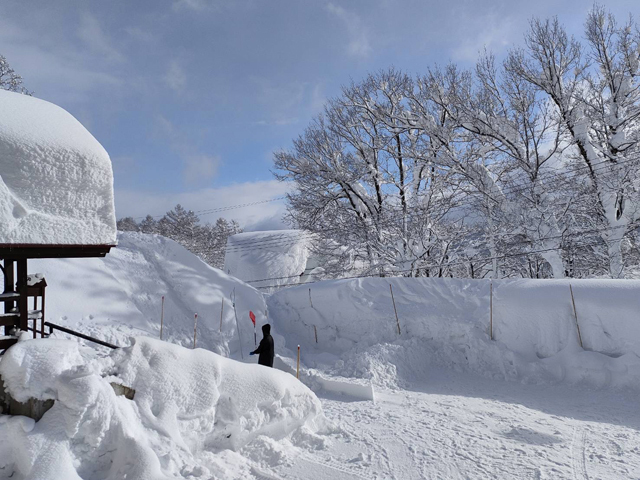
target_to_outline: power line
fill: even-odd
[[[596,229],[590,229],[580,230],[563,234],[540,238],[534,241],[541,243],[551,240],[560,239],[582,235],[602,233],[603,231],[616,230],[623,228],[635,228],[626,224],[614,227],[607,227]],[[256,283],[274,280],[282,280],[301,277],[298,275],[289,275],[291,276],[275,277],[245,281],[245,283]],[[517,245],[525,245],[532,242],[532,240],[527,239],[513,242],[506,244],[510,247]],[[436,264],[432,265],[421,265],[415,268],[419,269],[436,268],[442,266],[447,266],[447,264]],[[494,256],[488,259],[484,258],[475,259],[476,262],[480,262],[494,259]],[[554,248],[541,250],[540,252],[559,250],[559,246]],[[384,264],[379,264],[366,268],[369,270],[382,266]],[[407,270],[396,270],[393,272],[401,272],[412,271],[416,269]],[[391,262],[392,265],[406,262],[403,261],[399,262]],[[627,232],[620,237],[623,238],[631,233]],[[539,251],[531,251],[525,254],[534,253]],[[468,264],[470,261],[465,261],[461,264]],[[341,272],[346,272],[355,269],[348,269]],[[597,242],[591,245],[598,245],[601,243]],[[257,287],[260,288],[270,288],[268,287]],[[602,240],[606,243],[608,241]],[[580,244],[575,246],[581,246]]]
[[[534,250],[527,252],[523,252],[476,259],[477,262],[484,261],[498,260],[502,259],[533,255],[550,251],[557,250],[557,248],[553,248]],[[419,267],[421,269],[441,268],[446,267],[460,265],[467,265],[470,261],[457,261],[455,262],[449,262],[445,263],[428,265]],[[315,283],[323,280],[315,280],[306,282],[264,286],[254,287],[259,289],[276,288],[280,288],[290,286],[298,286]],[[333,279],[331,280],[343,280],[375,277],[379,275],[373,273],[372,274],[351,276]],[[596,242],[592,243],[588,243],[576,244],[577,247],[582,247],[597,246],[601,244],[600,242]],[[406,269],[402,270],[396,270],[390,273],[404,273],[413,271],[413,269]],[[621,236],[621,239],[629,235],[630,232]]]
[[[207,215],[213,213],[236,209],[243,208],[250,206],[272,202],[281,200],[286,199],[286,196],[282,196],[269,199],[253,202],[242,204],[232,205],[224,207],[194,211],[191,212],[201,215]],[[134,219],[143,219],[148,217],[157,218],[163,217],[167,214],[154,215],[150,215],[135,217],[131,217]]]
[[[294,245],[299,240],[283,238],[281,242],[277,239],[267,240],[258,240],[234,243],[231,247],[227,246],[225,252],[236,252],[244,250],[267,250],[271,247]],[[409,219],[415,215],[421,215],[426,213],[417,209],[420,207],[412,207],[413,212],[408,213]],[[394,225],[391,221],[387,220],[382,222],[374,222],[377,228]],[[465,202],[458,202],[453,205],[453,208],[472,205],[474,202],[469,201]],[[558,177],[576,171],[577,169],[560,172],[552,175]],[[516,189],[503,189],[502,194],[509,194],[518,190]],[[589,192],[584,193],[572,198],[588,197],[593,195]],[[629,159],[618,163],[618,165],[634,161],[638,159]],[[609,161],[604,161],[593,165],[600,165],[600,169],[604,167],[601,165]],[[253,245],[266,248],[248,248]],[[394,206],[387,206],[388,209],[399,208]],[[311,234],[306,237],[310,239],[316,234]],[[588,166],[581,166],[580,169],[584,169]],[[599,169],[594,167],[593,170],[599,171]],[[532,186],[526,186],[527,189]]]

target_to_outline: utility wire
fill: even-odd
[[[497,260],[516,257],[527,256],[550,251],[558,249],[554,247],[555,248],[542,249],[523,252],[476,259],[477,262],[482,261],[486,261]],[[470,261],[457,261],[438,264],[434,264],[420,267],[421,269],[434,268],[440,268],[459,265],[467,265]],[[323,280],[315,280],[306,282],[264,286],[255,287],[260,289],[275,288],[280,288],[290,286],[298,286],[315,283]],[[376,277],[380,274],[371,273],[373,274],[351,276],[333,279],[331,280],[343,280]],[[585,243],[574,245],[579,247],[598,246],[601,242],[597,242],[593,243]],[[396,270],[390,273],[404,273],[413,271],[413,269],[406,269],[402,270]],[[628,233],[620,237],[623,238],[628,235]]]
[[[592,229],[580,230],[563,234],[540,238],[534,241],[541,243],[545,242],[549,240],[560,239],[582,235],[601,233],[608,230],[616,230],[622,228],[630,228],[628,224],[614,227],[606,227],[598,229]],[[245,281],[245,283],[256,283],[274,280],[281,280],[300,277],[300,274],[280,277],[272,277],[261,279]],[[442,266],[446,266],[446,264],[436,264],[432,265],[420,265],[414,269],[404,270],[395,270],[391,273],[399,272],[412,271],[416,269],[421,269],[434,268]],[[515,241],[507,244],[508,247],[519,245],[525,245],[533,242],[527,238],[526,240]],[[494,259],[494,257],[489,258],[478,258],[473,262],[480,262]],[[380,264],[367,267],[367,271],[385,265]],[[543,252],[559,249],[555,246],[554,248],[541,250]],[[393,265],[407,262],[405,261],[389,262]],[[621,236],[621,239],[631,234],[631,231]],[[342,270],[343,273],[348,271],[355,270],[355,268],[352,269]],[[471,260],[461,262],[467,265]],[[531,251],[525,254],[535,253],[538,251]],[[600,242],[596,242],[592,245],[600,245]],[[602,242],[608,242],[604,240]],[[582,246],[578,244],[577,246]]]

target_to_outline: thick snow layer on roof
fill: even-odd
[[[72,115],[54,104],[28,96],[0,90],[0,244],[93,245],[111,245],[116,243],[116,223],[114,206],[112,165],[108,154],[100,144]]]
[[[227,247],[225,255],[225,271],[257,288],[261,287],[297,283],[307,267],[307,261],[309,256],[308,245],[311,233],[299,230],[279,230],[273,231],[246,232],[230,236],[227,241]]]
[[[320,402],[315,395],[292,375],[259,365],[250,365],[225,358],[203,349],[193,350],[139,336],[129,348],[114,351],[110,357],[99,359],[86,352],[80,352],[76,341],[42,339],[22,341],[8,350],[0,362],[0,372],[11,395],[18,400],[30,398],[55,399],[54,405],[37,424],[27,417],[1,417],[0,422],[0,466],[3,472],[17,472],[17,478],[64,480],[87,478],[137,479],[214,478],[251,478],[238,459],[233,469],[218,460],[258,438],[281,439],[301,430],[310,432],[324,423]],[[133,400],[115,394],[110,382],[131,387],[136,391]]]

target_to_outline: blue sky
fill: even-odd
[[[339,94],[340,85],[363,78],[368,72],[393,66],[411,73],[424,73],[429,65],[453,61],[469,67],[485,45],[500,57],[511,47],[520,45],[530,17],[558,15],[570,31],[579,34],[591,1],[516,1],[454,0],[447,3],[415,0],[360,0],[327,2],[318,0],[216,0],[8,1],[0,2],[0,50],[35,95],[64,107],[79,119],[108,150],[114,165],[117,216],[160,214],[179,202],[195,211],[280,197],[287,188],[271,178],[271,152],[289,146],[329,97]],[[282,201],[224,212],[250,229],[281,227]],[[604,4],[621,19],[637,11],[636,1],[621,0]],[[203,221],[214,221],[217,215],[202,216]]]

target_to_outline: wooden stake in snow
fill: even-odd
[[[492,308],[493,302],[493,292],[492,281],[490,284],[490,339],[493,340],[493,306]]]
[[[221,305],[220,323],[220,331],[221,333],[223,318],[224,302],[224,298],[222,298]]]
[[[164,339],[163,338],[163,325],[164,307],[164,302],[165,298],[166,297],[162,296],[161,303],[161,317],[160,336],[160,340]]]
[[[241,359],[244,359],[243,354],[241,338],[239,324],[237,314],[235,299],[235,287],[233,290],[233,296],[232,303],[233,301],[234,314],[236,322],[237,329],[239,341],[239,346],[241,355]]]
[[[198,314],[196,313],[195,312],[194,319],[194,332],[193,347],[195,350],[196,346],[197,326],[197,324]]]
[[[296,374],[296,378],[299,379],[299,375],[300,357],[300,345],[298,345],[297,350],[297,365]]]
[[[390,288],[391,295],[394,309],[395,315],[397,322],[397,327],[398,333],[400,336],[401,332],[397,311],[395,301],[391,284],[389,284]]]
[[[570,285],[570,290],[575,320],[577,329],[578,337],[581,348],[584,348],[581,336],[578,320],[576,306],[571,284]]]
[[[311,288],[309,288],[309,295],[310,305],[312,309],[313,307],[313,306],[311,294]]]
[[[317,330],[316,325],[314,325],[314,326],[315,342],[318,343],[318,341]]]

